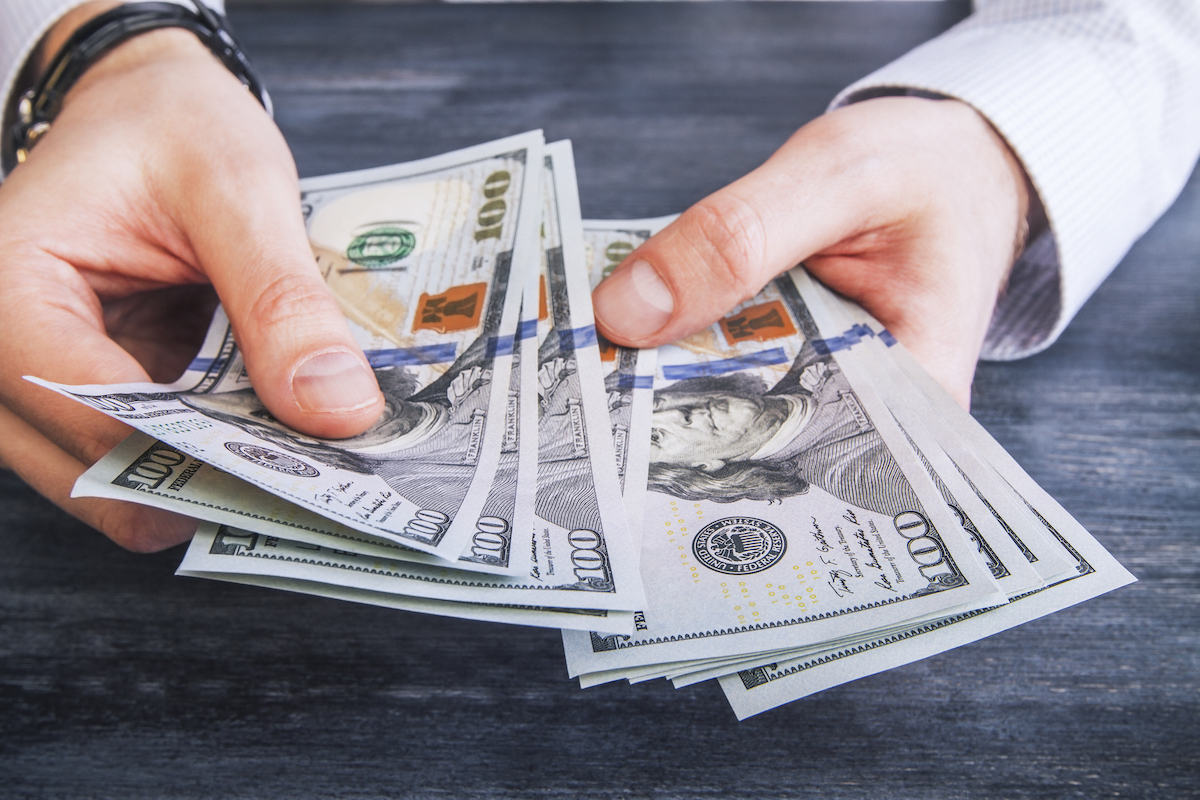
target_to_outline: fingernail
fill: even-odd
[[[367,406],[375,401],[378,390],[374,377],[356,356],[343,351],[319,354],[302,363],[293,375],[292,384],[293,393],[300,408],[307,412],[325,412],[348,411]]]
[[[647,261],[640,259],[633,262],[626,268],[617,272],[598,286],[593,295],[594,310],[597,317],[610,333],[633,340],[642,339],[662,329],[670,319],[674,308],[674,299],[671,292],[654,267]]]

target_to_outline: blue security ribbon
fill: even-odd
[[[865,325],[856,324],[839,336],[823,339],[816,339],[811,342],[819,355],[829,355],[835,352],[851,348],[865,340],[876,336],[875,332]],[[886,334],[891,339],[891,333]]]
[[[628,391],[634,389],[653,389],[653,376],[638,376],[626,374],[621,374],[617,381],[617,391]]]
[[[594,325],[588,325],[578,328],[559,331],[560,347],[564,352],[597,346],[597,335]]]
[[[187,369],[191,371],[207,372],[212,366],[215,360],[212,358],[199,358],[199,357],[192,360]]]
[[[515,336],[511,335],[496,337],[489,337],[487,344],[487,351],[486,356],[489,360],[498,357],[513,354],[514,348]]]
[[[528,319],[521,321],[518,333],[519,339],[524,340],[536,337],[537,333],[537,319]]]
[[[790,358],[782,348],[773,349],[728,359],[696,364],[663,366],[663,376],[669,380],[683,380],[688,378],[717,376],[753,367],[774,365],[787,362]]]
[[[457,351],[457,343],[447,343],[417,347],[365,351],[368,360],[373,368],[377,368],[426,364],[449,363],[455,359]]]

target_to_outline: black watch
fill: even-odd
[[[200,0],[191,0],[196,10],[172,3],[150,2],[119,6],[92,19],[75,31],[59,51],[34,87],[23,94],[18,102],[16,123],[11,126],[3,152],[3,165],[6,173],[24,161],[39,138],[47,132],[60,110],[63,98],[88,67],[119,44],[137,35],[162,28],[179,27],[193,32],[209,49],[258,99],[269,115],[272,111],[271,101],[232,32],[225,17],[209,8]]]

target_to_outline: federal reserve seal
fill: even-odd
[[[728,574],[750,574],[768,569],[781,559],[786,549],[786,540],[781,530],[773,524],[759,519],[747,517],[732,517],[719,520],[707,525],[696,534],[692,542],[692,552],[699,562],[713,571]]]
[[[355,237],[347,249],[347,257],[356,264],[367,269],[376,269],[389,266],[403,259],[413,251],[416,245],[416,237],[410,230],[394,226],[382,226]]]
[[[320,474],[317,469],[291,456],[258,445],[235,442],[225,442],[225,448],[236,455],[259,466],[279,472],[307,478],[316,477]]]

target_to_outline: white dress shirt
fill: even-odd
[[[1032,243],[1015,266],[998,304],[983,352],[985,358],[1012,360],[1048,347],[1132,245],[1176,199],[1200,154],[1200,3],[1189,0],[980,0],[972,17],[841,92],[832,106],[912,89],[954,97],[974,106],[1002,134],[1023,164],[1045,206],[1051,233]]]
[[[1050,230],[1027,247],[999,300],[983,352],[984,358],[1015,359],[1047,347],[1134,243],[1176,199],[1200,153],[1200,4],[1185,0],[978,0],[976,12],[964,22],[841,92],[830,107],[883,95],[917,91],[957,98],[975,107],[1001,133],[1026,169],[1046,209]],[[52,23],[83,0],[7,0],[0,11],[0,95],[7,102],[21,66]]]

